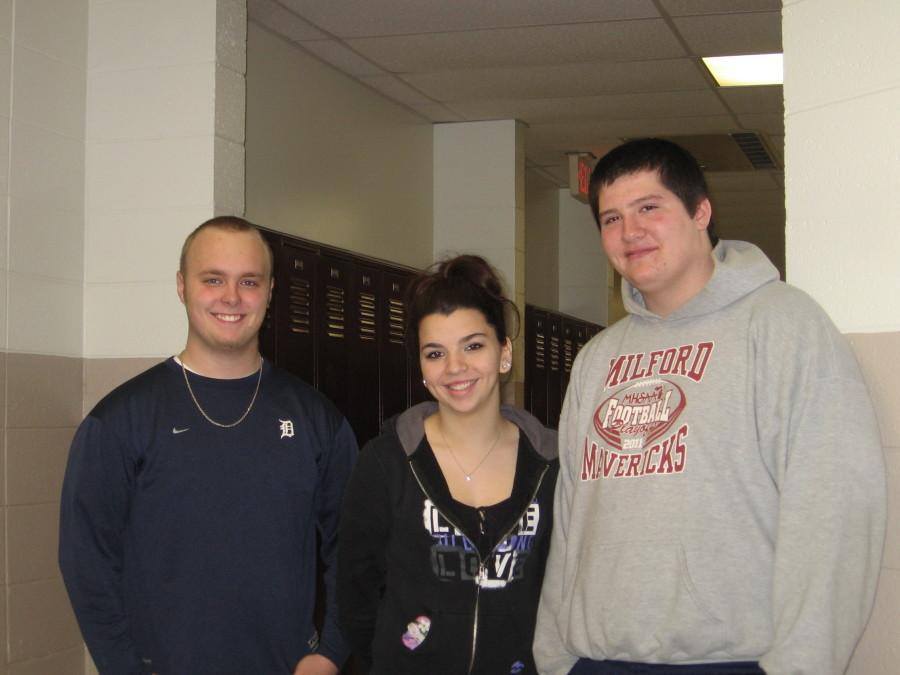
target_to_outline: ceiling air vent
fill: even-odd
[[[774,169],[778,167],[763,144],[759,136],[755,133],[733,133],[731,136],[746,156],[755,169]]]
[[[733,132],[718,134],[675,136],[668,138],[686,149],[697,159],[704,171],[711,172],[723,172],[779,169],[778,164],[766,147],[767,139],[762,138],[760,134],[753,132]]]

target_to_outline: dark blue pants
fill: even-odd
[[[683,665],[653,664],[618,661],[597,661],[581,658],[570,671],[568,675],[766,675],[756,662],[731,662]]]

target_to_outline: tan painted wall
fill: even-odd
[[[254,222],[277,230],[371,256],[418,267],[429,265],[432,257],[432,125],[251,22],[248,28],[246,155],[246,216]]]
[[[558,265],[559,249],[559,189],[555,184],[533,171],[526,171],[525,190],[525,297],[527,303],[552,310],[559,310],[559,269]]]

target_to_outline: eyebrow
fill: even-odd
[[[663,195],[654,193],[654,194],[645,195],[633,200],[625,205],[627,207],[632,207],[646,201],[658,199],[662,199]],[[613,212],[616,212],[620,209],[607,209],[599,212],[599,217],[603,218],[603,216]]]
[[[207,269],[201,270],[199,272],[200,275],[209,275],[228,276],[228,272],[214,268]],[[264,278],[266,274],[258,272],[245,272],[238,275],[241,278]]]
[[[458,341],[460,343],[464,343],[469,341],[475,338],[482,337],[487,337],[486,333],[480,332],[476,332],[469,335],[465,336]],[[430,343],[423,344],[420,349],[423,350],[429,348],[443,348],[443,345],[441,343],[433,342],[428,342]]]

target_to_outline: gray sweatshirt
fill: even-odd
[[[743,242],[723,241],[714,249],[715,270],[705,289],[665,319],[646,310],[639,292],[623,282],[623,296],[629,315],[590,341],[576,358],[560,422],[560,471],[555,500],[554,527],[533,646],[540,674],[565,675],[579,657],[675,664],[757,660],[769,675],[829,675],[843,672],[871,610],[883,544],[885,521],[885,479],[880,437],[865,386],[849,346],[819,306],[804,293],[779,281],[776,270],[757,247]]]

